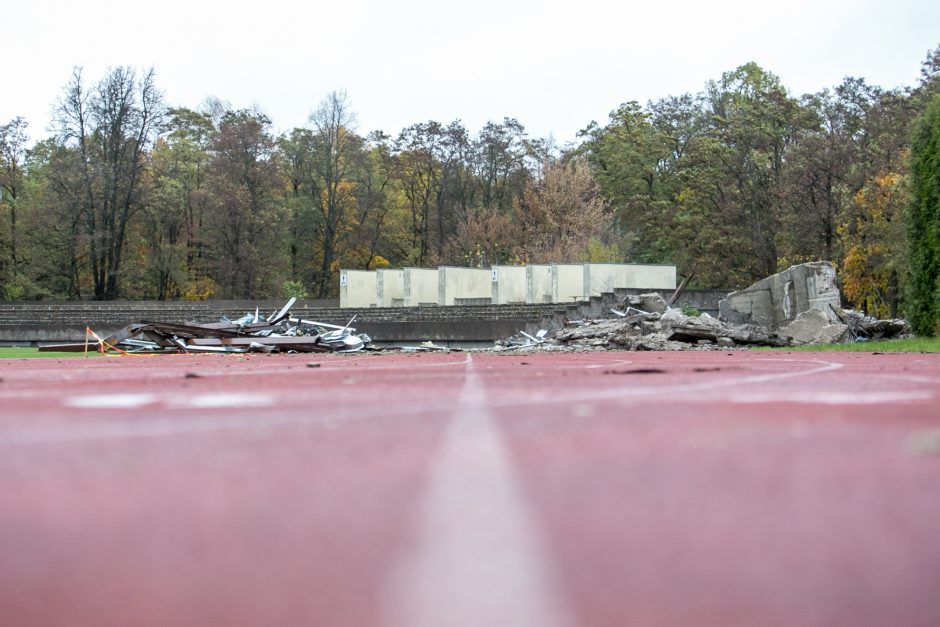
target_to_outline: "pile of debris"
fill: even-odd
[[[903,319],[880,319],[868,316],[861,312],[850,310],[837,310],[833,312],[847,328],[848,339],[852,341],[862,341],[893,338],[910,337],[913,332],[908,322]]]
[[[355,317],[344,327],[291,317],[289,313],[296,300],[292,297],[285,306],[265,319],[261,318],[258,310],[234,321],[223,318],[220,322],[207,324],[189,323],[184,324],[146,321],[130,324],[113,334],[102,338],[93,335],[95,342],[40,346],[39,351],[68,351],[79,352],[91,349],[100,352],[114,351],[130,353],[165,353],[330,352],[344,353],[361,351],[373,341],[367,334],[355,334],[355,329],[350,326]]]
[[[835,268],[829,262],[813,262],[792,267],[733,294],[719,303],[721,314],[718,319],[707,314],[689,315],[670,307],[658,292],[629,297],[620,302],[619,309],[610,309],[615,318],[569,321],[548,340],[543,331],[538,338],[524,334],[525,340],[510,339],[498,343],[498,348],[537,348],[541,350],[726,350],[759,345],[776,347],[861,341],[910,335],[910,328],[904,320],[879,320],[839,307],[840,296],[835,284]]]
[[[729,325],[705,313],[697,316],[683,314],[681,310],[667,307],[660,294],[652,293],[629,298],[624,304],[623,311],[611,310],[618,318],[610,319],[573,321],[555,334],[553,340],[562,344],[584,348],[605,348],[625,350],[695,350],[724,349],[740,346],[759,345],[784,346],[788,344],[787,338],[751,324]],[[641,310],[640,305],[653,311]]]
[[[544,348],[554,346],[552,342],[546,343],[547,330],[541,329],[534,336],[522,330],[517,334],[508,338],[497,340],[495,344],[497,349],[520,349],[536,347],[540,347]]]

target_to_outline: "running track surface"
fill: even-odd
[[[318,625],[468,626],[667,625],[939,625],[940,617],[940,355],[687,352],[505,355],[474,353],[401,355],[176,356],[0,361],[0,623],[13,626]]]

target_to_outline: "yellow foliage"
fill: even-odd
[[[855,245],[847,253],[841,269],[843,280],[844,294],[848,300],[871,315],[878,317],[888,317],[890,313],[890,306],[886,299],[890,286],[891,273],[883,267],[871,262],[882,257],[884,253],[883,247],[877,244],[865,246]]]
[[[792,266],[815,261],[819,261],[819,259],[812,255],[791,254],[789,255],[783,255],[777,258],[777,267],[780,272]]]
[[[844,296],[855,306],[874,316],[887,317],[891,315],[892,301],[896,300],[900,289],[897,283],[900,274],[899,267],[903,258],[903,234],[901,214],[904,200],[902,176],[894,172],[872,178],[855,196],[853,206],[842,216],[843,220],[836,229],[845,246],[845,255],[840,272],[842,279]]]
[[[217,292],[218,288],[215,282],[211,278],[203,277],[205,278],[195,279],[188,284],[182,298],[187,301],[204,301],[213,297]]]
[[[607,245],[595,238],[591,238],[587,244],[588,262],[593,263],[615,263],[622,262],[622,256],[620,251],[616,245]]]

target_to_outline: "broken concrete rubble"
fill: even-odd
[[[720,338],[728,338],[737,344],[752,345],[783,346],[787,344],[786,340],[777,334],[755,325],[747,324],[732,325],[711,317],[706,314],[699,316],[689,316],[682,314],[679,310],[671,309],[660,318],[663,332],[669,339],[681,341],[690,341],[707,340],[714,343]]]
[[[223,318],[220,322],[207,324],[187,323],[172,323],[145,321],[131,324],[103,339],[89,331],[96,341],[73,344],[39,346],[39,351],[65,351],[82,352],[90,349],[100,352],[114,351],[125,353],[183,353],[312,352],[354,352],[364,349],[372,340],[365,334],[356,335],[351,325],[355,317],[344,327],[289,317],[289,311],[297,299],[292,298],[281,310],[271,314],[266,320],[260,317],[258,310],[234,321]]]
[[[817,262],[792,267],[729,296],[720,304],[721,316],[718,320],[706,314],[691,316],[669,307],[658,293],[629,296],[620,303],[622,311],[610,309],[617,319],[571,321],[552,338],[537,346],[540,350],[559,346],[584,350],[620,349],[625,350],[727,350],[757,345],[778,347],[805,344],[822,344],[881,337],[894,337],[910,332],[904,320],[874,320],[856,312],[839,310],[839,293],[835,286],[835,268],[829,262]],[[504,343],[503,347],[536,348],[532,344]]]
[[[728,325],[709,316],[686,316],[676,309],[668,309],[664,314],[641,312],[623,318],[610,320],[584,321],[555,333],[554,341],[567,345],[600,346],[632,350],[688,350],[694,346],[699,349],[725,347],[732,345],[785,345],[785,340],[777,335],[751,325]]]
[[[719,302],[719,319],[732,324],[754,324],[771,331],[791,322],[801,313],[812,309],[823,312],[833,323],[837,321],[830,309],[840,307],[840,294],[835,284],[836,270],[831,262],[811,262],[793,266],[782,272],[765,278],[742,290],[730,293],[725,299]]]
[[[791,344],[796,345],[837,343],[842,342],[848,337],[848,326],[840,322],[831,322],[827,314],[815,309],[799,313],[794,320],[780,328],[779,332],[781,336],[789,338]]]
[[[654,292],[633,296],[627,296],[625,300],[625,304],[644,312],[653,313],[664,313],[667,309],[667,303],[659,293]]]
[[[853,339],[858,340],[879,339],[910,336],[912,331],[908,321],[901,319],[878,319],[867,316],[860,312],[852,310],[836,310],[834,312],[842,323],[846,325]]]

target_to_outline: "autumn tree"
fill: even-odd
[[[840,269],[844,297],[854,306],[874,316],[880,317],[897,316],[900,299],[901,281],[905,275],[904,206],[908,197],[902,175],[892,173],[875,178],[855,195],[854,201],[841,213],[838,231],[845,253]]]
[[[403,243],[407,240],[404,215],[394,184],[394,158],[392,154],[391,139],[382,132],[373,132],[366,139],[363,149],[356,158],[355,175],[355,207],[350,236],[342,256],[347,266],[368,269],[388,266],[392,260],[400,264],[408,257]]]
[[[278,138],[277,143],[282,176],[285,182],[283,189],[287,223],[289,274],[292,281],[312,285],[316,284],[321,261],[319,244],[323,227],[320,205],[319,187],[316,183],[316,149],[314,132],[306,128],[296,128]]]
[[[785,153],[793,133],[793,119],[798,106],[788,95],[777,77],[752,62],[723,75],[719,81],[710,82],[706,88],[709,111],[712,117],[714,135],[726,148],[724,166],[726,177],[723,187],[726,203],[726,226],[744,228],[749,240],[748,250],[740,258],[755,279],[777,271],[779,215],[778,185]]]
[[[131,68],[119,67],[108,71],[104,78],[92,87],[86,86],[80,69],[75,70],[55,111],[54,124],[57,130],[57,140],[64,149],[55,161],[63,171],[57,177],[57,191],[75,216],[78,230],[90,261],[94,299],[111,300],[119,295],[124,248],[132,221],[145,204],[148,187],[149,151],[155,141],[165,114],[162,96],[155,86],[153,69],[140,76]]]
[[[183,108],[170,110],[167,134],[155,144],[151,155],[153,186],[143,217],[143,246],[146,253],[142,262],[147,268],[153,288],[152,296],[158,299],[186,297],[195,298],[210,271],[207,258],[207,212],[210,198],[207,183],[212,143],[216,130],[209,114]]]
[[[411,246],[414,264],[421,265],[426,263],[431,253],[432,221],[438,217],[436,210],[436,199],[440,195],[443,176],[442,154],[443,150],[443,127],[437,122],[431,122],[414,124],[402,130],[394,142],[395,157],[395,175],[404,194],[407,199],[411,217]]]
[[[448,263],[467,267],[484,268],[497,264],[519,263],[520,259],[515,254],[520,236],[519,224],[513,220],[510,214],[502,213],[495,208],[479,206],[471,209],[457,227],[456,237],[445,247],[444,256]]]
[[[529,138],[523,125],[515,118],[504,118],[502,123],[489,122],[483,127],[474,142],[475,169],[480,191],[479,201],[482,206],[504,212],[511,210],[514,202],[521,196],[530,173],[527,167],[527,160],[534,157],[537,163],[542,162],[538,144]]]
[[[210,241],[214,248],[214,274],[220,290],[218,296],[230,298],[255,298],[279,293],[281,259],[277,244],[281,241],[282,213],[275,196],[279,181],[274,140],[269,130],[270,120],[261,112],[241,110],[226,113],[221,120],[219,130],[213,141],[207,189],[211,196],[209,203]]]
[[[337,245],[344,234],[343,229],[349,216],[355,205],[355,191],[351,176],[355,158],[363,146],[363,140],[354,131],[356,117],[345,92],[331,92],[308,118],[312,125],[312,175],[310,179],[311,189],[321,221],[319,248],[321,256],[319,272],[316,278],[316,293],[318,297],[326,297],[334,291],[333,279],[338,269],[334,267]]]
[[[785,265],[819,259],[838,261],[838,228],[840,213],[852,196],[851,166],[857,153],[852,131],[845,109],[829,89],[819,93],[805,96],[801,101],[801,122],[796,131],[782,173],[780,194],[781,230],[778,239],[781,257]]]
[[[598,185],[592,177],[586,160],[578,155],[569,159],[545,163],[541,180],[530,182],[517,206],[517,221],[522,234],[517,245],[517,255],[520,260],[537,263],[590,261],[591,242],[600,243],[611,233],[612,217],[608,210],[609,202],[600,197]]]
[[[81,167],[76,163],[74,149],[64,145],[53,137],[37,143],[29,150],[28,181],[33,208],[23,216],[23,256],[29,280],[36,286],[32,298],[47,298],[52,297],[82,300],[92,289],[88,249],[82,226],[84,216],[81,210],[81,197],[77,198],[68,192],[81,184]]]
[[[27,155],[27,147],[28,137],[26,131],[28,124],[22,117],[18,117],[8,123],[0,126],[0,207],[9,212],[7,242],[8,253],[0,257],[0,277],[13,281],[18,271],[18,254],[17,250],[18,236],[18,202],[23,194],[26,175],[24,168]]]
[[[592,169],[601,191],[611,204],[614,216],[614,227],[625,255],[639,261],[666,261],[660,255],[668,245],[662,246],[660,229],[669,209],[669,200],[661,184],[663,171],[661,167],[668,153],[666,135],[653,124],[650,114],[634,101],[622,104],[610,114],[608,123],[604,126],[593,123],[580,133],[585,140],[578,152],[585,156]],[[686,132],[675,127],[675,150],[682,152],[680,135]]]
[[[437,225],[437,236],[435,242],[435,252],[440,253],[448,243],[457,237],[457,226],[467,215],[469,210],[475,206],[480,195],[474,174],[474,147],[467,130],[460,121],[454,120],[444,128],[440,154],[441,174],[441,182],[436,199]]]

